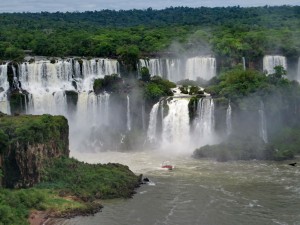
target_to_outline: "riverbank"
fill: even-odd
[[[41,182],[33,187],[26,189],[8,189],[0,188],[0,199],[1,203],[0,210],[0,223],[7,224],[30,224],[34,225],[41,224],[50,218],[71,218],[75,216],[81,216],[92,215],[100,211],[103,207],[101,203],[102,199],[125,198],[131,198],[140,183],[140,177],[131,172],[128,167],[117,163],[99,164],[89,164],[70,158],[58,158],[48,163],[43,172]]]

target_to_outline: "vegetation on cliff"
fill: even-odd
[[[299,133],[300,121],[298,116],[300,108],[300,87],[298,82],[289,80],[285,78],[285,70],[280,66],[276,66],[274,74],[266,75],[254,70],[244,70],[238,67],[226,72],[210,81],[211,86],[206,87],[205,91],[212,94],[216,98],[217,106],[217,110],[222,110],[225,115],[229,100],[233,111],[232,116],[232,134],[227,137],[225,141],[217,145],[205,146],[195,151],[194,157],[212,157],[222,161],[235,159],[259,159],[282,160],[291,158],[296,154],[300,153],[299,148],[296,147],[299,142],[297,135]],[[260,135],[258,128],[260,127],[262,109],[267,119],[266,129],[268,136],[268,143],[264,143]]]
[[[68,158],[69,153],[68,146],[68,124],[66,119],[61,116],[52,116],[48,115],[36,116],[29,115],[25,116],[7,116],[1,113],[0,118],[0,168],[0,224],[28,224],[28,217],[31,210],[40,210],[45,211],[50,216],[60,217],[61,216],[72,216],[80,214],[90,214],[99,211],[102,207],[97,200],[110,198],[129,197],[134,193],[134,189],[139,185],[140,178],[130,171],[128,167],[118,164],[92,165]],[[20,189],[20,187],[30,187],[27,189]]]
[[[102,207],[98,200],[102,199],[119,198],[127,198],[132,196],[134,188],[138,186],[140,182],[139,177],[134,174],[125,166],[118,164],[108,164],[104,165],[98,164],[93,165],[77,161],[77,160],[64,157],[51,160],[44,169],[41,182],[32,188],[26,189],[12,190],[0,188],[0,224],[28,224],[28,217],[31,210],[39,210],[46,211],[50,217],[57,217],[72,216],[80,214],[90,214],[99,211]]]

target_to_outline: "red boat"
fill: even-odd
[[[174,168],[173,164],[172,166],[171,163],[168,161],[164,161],[162,164],[161,168],[164,168],[169,170],[173,170]]]

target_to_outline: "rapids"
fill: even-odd
[[[288,162],[242,161],[221,163],[209,160],[196,160],[187,155],[171,155],[166,153],[145,151],[143,152],[123,153],[111,152],[92,154],[72,152],[73,157],[92,163],[98,163],[117,162],[129,165],[130,169],[138,174],[142,173],[152,181],[149,185],[144,185],[136,190],[137,194],[131,199],[103,200],[104,210],[93,216],[79,217],[67,220],[63,219],[52,220],[45,224],[76,225],[94,225],[98,224],[107,225],[135,225],[188,224],[210,225],[221,224],[235,225],[246,224],[252,225],[263,224],[300,224],[300,168],[288,166]],[[165,160],[171,160],[176,168],[172,171],[162,170],[159,165]]]

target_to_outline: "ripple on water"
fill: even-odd
[[[117,162],[125,164],[136,173],[142,173],[154,182],[156,186],[144,185],[139,189],[139,194],[130,199],[124,200],[105,201],[103,212],[91,217],[80,217],[64,221],[65,225],[83,224],[88,225],[104,224],[111,225],[136,225],[151,225],[156,224],[189,225],[187,224],[212,225],[218,224],[227,225],[236,225],[245,224],[250,225],[265,224],[300,224],[300,181],[299,170],[282,163],[254,161],[247,162],[243,161],[220,163],[209,160],[196,160],[186,156],[170,156],[153,152],[119,153],[107,153],[88,155],[72,154],[77,158],[90,162],[98,163]],[[160,170],[160,164],[166,160],[172,161],[176,166],[175,170],[171,171]]]

